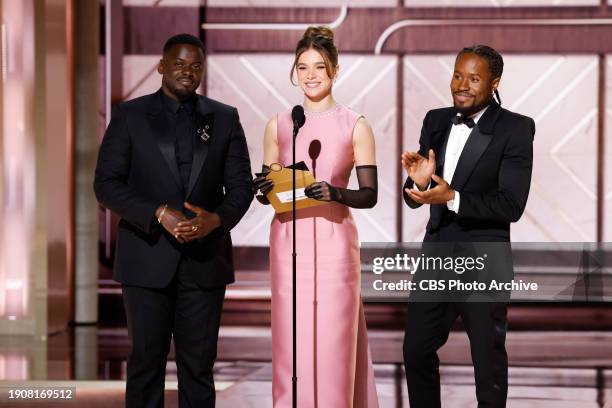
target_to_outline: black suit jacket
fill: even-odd
[[[477,242],[510,241],[510,223],[519,220],[525,208],[530,187],[533,157],[533,142],[535,131],[535,124],[531,118],[508,111],[493,101],[473,129],[461,154],[452,180],[447,180],[453,189],[460,193],[460,206],[457,214],[449,210],[445,204],[430,206],[430,218],[426,228],[425,241],[468,241]],[[421,131],[419,153],[426,158],[430,148],[434,150],[436,158],[436,175],[443,177],[445,151],[451,127],[451,120],[457,113],[456,108],[443,108],[429,111],[425,117]],[[404,200],[412,209],[421,206],[412,200],[404,191]],[[404,188],[413,188],[413,181],[408,176]],[[432,188],[436,184],[432,180]]]
[[[246,141],[236,109],[206,97],[198,96],[196,111],[198,128],[208,127],[209,140],[205,141],[198,137],[194,140],[192,168],[187,189],[182,184],[175,156],[174,130],[169,128],[160,91],[122,103],[115,108],[100,148],[94,183],[94,187],[98,202],[121,217],[118,230],[114,275],[114,279],[126,285],[160,288],[166,286],[171,280],[182,257],[181,268],[192,274],[200,286],[207,287],[221,286],[234,281],[234,274],[230,231],[244,215],[252,200],[250,163]],[[188,244],[180,244],[158,224],[155,218],[155,211],[162,203],[181,211],[185,201],[218,214],[222,225],[206,237]]]

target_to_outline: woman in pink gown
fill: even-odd
[[[335,102],[331,93],[333,81],[338,71],[337,51],[333,43],[333,33],[327,27],[310,27],[297,45],[295,62],[290,76],[296,71],[299,85],[304,92],[305,123],[296,140],[296,162],[304,161],[319,181],[306,189],[307,196],[327,202],[325,204],[296,211],[297,253],[297,395],[299,408],[317,407],[321,408],[378,407],[376,391],[360,292],[360,259],[358,235],[349,207],[370,208],[376,203],[377,188],[374,138],[370,126],[362,116]],[[273,407],[290,407],[292,401],[292,216],[290,212],[275,215],[270,230],[270,262],[272,286]],[[264,170],[273,163],[291,165],[292,122],[290,109],[279,114],[268,122],[264,138]],[[261,203],[268,203],[264,195],[272,189],[272,182],[261,176],[254,180],[255,188],[264,194],[257,197]],[[353,166],[357,169],[360,190],[346,189]]]

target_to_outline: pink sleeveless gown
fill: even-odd
[[[357,230],[348,206],[333,202],[297,211],[297,349],[298,407],[303,408],[348,408],[352,407],[377,408],[378,404],[360,291],[360,259]],[[272,290],[273,399],[275,408],[292,407],[292,217],[290,212],[274,216],[270,232],[270,259]],[[360,115],[341,105],[337,105],[329,111],[318,113],[306,113],[306,121],[296,140],[296,162],[304,161],[319,181],[326,181],[332,185],[346,188],[354,165],[352,135],[354,127]],[[291,148],[292,126],[290,111],[278,114],[277,136],[281,165],[291,165]],[[309,148],[314,140],[321,142],[320,154],[315,163],[309,158]]]

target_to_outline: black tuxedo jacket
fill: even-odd
[[[468,241],[477,242],[510,241],[510,223],[519,220],[525,208],[530,187],[533,157],[533,142],[535,131],[535,124],[531,118],[508,111],[493,101],[473,129],[461,154],[452,180],[447,180],[453,189],[460,193],[460,203],[458,213],[449,211],[446,204],[430,206],[430,218],[426,228],[425,241]],[[457,113],[456,108],[443,108],[429,111],[425,117],[421,131],[419,153],[426,158],[430,148],[434,150],[436,158],[436,174],[442,178],[446,146],[452,125],[451,120]],[[404,200],[412,209],[421,206],[412,200],[404,191]],[[413,181],[408,176],[404,188],[413,188]],[[436,184],[432,181],[432,188]]]
[[[160,91],[122,103],[115,108],[100,148],[94,183],[94,187],[98,202],[121,217],[118,230],[114,275],[114,279],[126,285],[158,288],[166,286],[171,280],[179,265],[191,273],[201,287],[217,287],[233,282],[234,276],[230,231],[244,215],[252,201],[250,161],[246,142],[236,109],[206,97],[198,96],[196,111],[197,126],[200,130],[205,128],[209,139],[198,137],[194,139],[192,168],[187,189],[183,186],[175,157],[174,130],[168,125]],[[158,224],[155,218],[155,210],[163,204],[182,211],[184,201],[218,214],[221,220],[221,226],[202,239],[186,244],[180,244]]]

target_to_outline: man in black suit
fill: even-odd
[[[216,355],[220,317],[226,285],[234,281],[230,231],[244,215],[252,200],[250,162],[245,138],[236,109],[195,93],[203,75],[204,47],[200,40],[188,34],[180,34],[167,40],[157,69],[162,76],[162,88],[155,93],[125,102],[116,107],[100,148],[94,186],[98,201],[121,217],[118,229],[114,279],[121,282],[130,338],[132,345],[127,364],[126,407],[163,407],[166,362],[172,336],[174,340],[179,388],[179,407],[214,407],[215,391],[212,371]]]
[[[413,209],[425,204],[430,204],[430,217],[424,238],[425,242],[510,242],[510,223],[518,221],[525,208],[530,186],[532,167],[532,149],[535,127],[533,119],[503,109],[493,98],[494,93],[499,98],[498,88],[503,69],[503,60],[500,54],[488,46],[478,45],[459,51],[450,85],[454,103],[453,107],[431,110],[424,119],[418,152],[406,152],[402,154],[402,162],[409,175],[404,186],[404,201]],[[404,360],[411,408],[435,408],[441,406],[438,350],[446,341],[456,317],[461,316],[470,341],[472,359],[474,366],[478,407],[505,407],[507,394],[507,371],[508,365],[505,344],[507,321],[507,304],[503,302],[482,303],[452,301],[448,302],[415,302],[409,304],[404,345]]]

